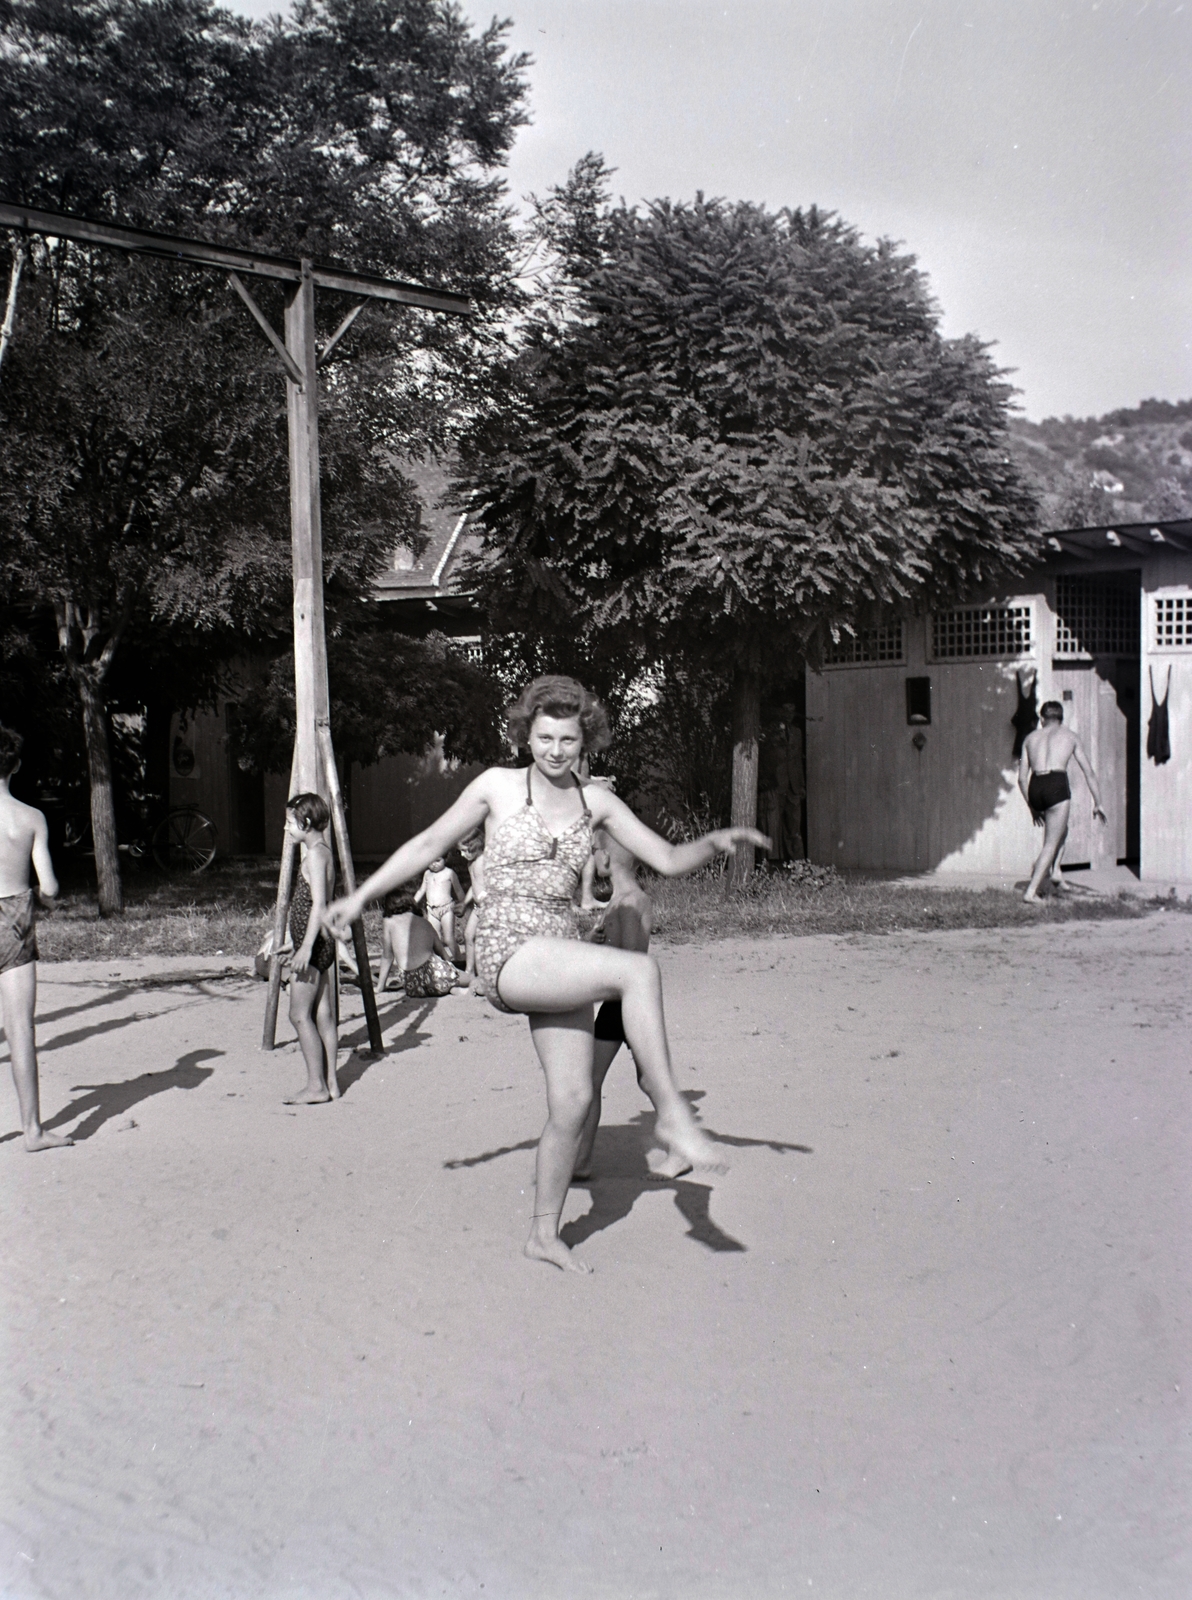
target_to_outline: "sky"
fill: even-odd
[[[548,190],[590,149],[615,168],[614,191],[631,203],[704,194],[790,207],[813,204],[837,212],[867,236],[900,239],[928,274],[947,335],[976,333],[1013,374],[1026,416],[1097,415],[1150,398],[1192,398],[1192,0],[729,0],[508,0],[494,14],[511,17],[510,45],[529,54],[531,126],[521,130],[507,169],[511,200]],[[494,16],[493,5],[464,0],[460,9],[480,27]],[[236,0],[234,8],[257,16],[281,9],[276,0]]]

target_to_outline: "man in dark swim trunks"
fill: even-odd
[[[1040,727],[1026,737],[1019,769],[1019,787],[1031,810],[1035,825],[1044,828],[1043,846],[1033,866],[1031,878],[1024,896],[1026,903],[1039,902],[1038,890],[1045,876],[1051,873],[1053,886],[1058,888],[1063,847],[1067,838],[1071,793],[1067,768],[1074,757],[1085,778],[1093,799],[1093,817],[1104,823],[1106,818],[1101,802],[1096,776],[1077,736],[1063,725],[1063,708],[1060,702],[1048,701],[1040,708]]]
[[[71,1138],[47,1132],[41,1126],[38,1071],[34,1028],[37,953],[34,894],[30,881],[30,867],[36,875],[42,899],[48,903],[57,895],[58,885],[50,856],[46,820],[42,812],[19,801],[9,793],[10,778],[18,771],[22,737],[0,726],[0,1004],[20,1110],[26,1150],[38,1151],[72,1145]]]

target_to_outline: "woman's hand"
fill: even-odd
[[[771,839],[755,828],[743,827],[736,827],[727,829],[715,830],[704,837],[712,844],[716,853],[731,856],[735,855],[738,844],[749,843],[759,848],[770,849]]]
[[[356,893],[333,901],[326,908],[323,918],[323,926],[337,939],[347,939],[351,925],[361,917],[364,907],[364,903],[358,891]]]

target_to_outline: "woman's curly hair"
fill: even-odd
[[[559,675],[545,675],[532,680],[506,712],[506,730],[509,741],[519,748],[527,746],[534,721],[540,714],[557,718],[578,718],[583,738],[583,751],[590,753],[604,749],[611,742],[611,731],[606,711],[601,702],[572,677]]]

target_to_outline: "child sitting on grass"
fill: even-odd
[[[462,977],[447,958],[443,944],[431,922],[417,913],[417,898],[411,881],[385,895],[382,905],[382,960],[377,979],[377,991],[383,994],[393,972],[409,998],[428,998],[447,995]]]

